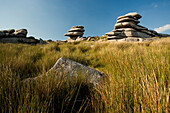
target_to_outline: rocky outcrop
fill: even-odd
[[[114,27],[114,30],[107,33],[106,34],[107,38],[109,39],[107,40],[118,40],[126,38],[129,38],[125,40],[128,41],[126,40],[131,41],[139,41],[143,40],[143,38],[161,37],[165,37],[170,36],[170,35],[162,34],[155,32],[157,31],[150,30],[147,28],[143,26],[139,25],[137,25],[141,22],[138,19],[142,18],[142,16],[135,12],[132,13],[129,13],[123,16],[121,16],[117,18],[117,22]]]
[[[62,58],[59,59],[56,63],[49,71],[47,74],[47,75],[51,72],[55,72],[57,76],[58,73],[63,73],[61,74],[65,76],[65,77],[69,76],[70,80],[73,77],[77,77],[81,75],[84,76],[86,81],[90,83],[94,86],[97,86],[99,82],[103,79],[104,74],[103,74],[100,72],[96,70],[89,67],[83,65],[77,62],[67,59],[62,57]]]
[[[83,26],[74,26],[68,31],[69,32],[63,35],[65,36],[69,36],[68,40],[66,41],[70,42],[73,42],[78,38],[82,37],[84,33],[84,31],[85,31]]]
[[[7,30],[0,30],[0,42],[3,43],[19,43],[34,44],[45,44],[46,42],[41,39],[40,40],[36,39],[33,37],[32,36],[28,37],[27,36],[28,32],[27,29],[20,29],[15,31],[14,29],[11,29]]]

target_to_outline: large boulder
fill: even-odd
[[[26,37],[28,32],[27,31],[26,29],[19,29],[18,31],[17,29],[15,33],[14,31],[14,35],[18,37]]]
[[[120,29],[117,29],[115,30],[121,32],[126,31],[137,31],[133,28],[118,28]]]
[[[114,36],[112,35],[116,36],[122,33],[122,31],[111,31],[107,33],[106,34],[106,35],[110,36]]]
[[[71,42],[77,41],[75,40],[79,37],[82,37],[84,33],[84,31],[85,31],[83,26],[74,26],[68,31],[69,32],[63,35],[65,36],[69,36],[68,40],[66,41]]]
[[[131,17],[136,19],[140,19],[142,16],[135,12],[131,12],[133,13],[129,13],[123,16],[118,17],[117,20],[122,19],[120,18]]]
[[[126,37],[118,36],[108,36],[107,38],[108,40],[117,39],[121,39]]]
[[[123,18],[122,18],[118,20],[117,19],[117,23],[126,22],[130,22],[139,23],[141,22],[133,18],[127,17]]]
[[[84,33],[82,32],[69,32],[64,35],[65,36],[83,36]]]
[[[74,26],[71,28],[84,28],[84,26]]]
[[[128,37],[134,37],[147,38],[152,38],[152,36],[142,32],[136,31],[124,31],[124,34]]]
[[[67,32],[76,32],[74,31],[78,32],[82,32],[86,31],[82,28],[72,28]]]
[[[100,72],[96,70],[89,67],[83,65],[77,62],[67,59],[62,57],[63,58],[58,59],[58,60],[55,65],[51,68],[47,74],[47,75],[51,72],[56,73],[58,75],[60,73],[64,74],[66,78],[67,77],[69,76],[70,80],[73,77],[77,77],[81,75],[85,77],[85,79],[89,84],[90,82],[93,86],[97,86],[102,79],[103,79],[104,76],[105,75]]]
[[[7,35],[2,31],[0,31],[0,37],[5,37]]]
[[[142,26],[138,25],[137,25],[132,22],[123,22],[121,23],[116,23],[115,25],[115,29],[124,28],[133,28],[139,30],[146,30],[148,29]]]
[[[7,31],[7,33],[11,34],[15,32],[15,29],[10,29],[5,31]]]

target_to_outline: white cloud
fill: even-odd
[[[170,24],[167,24],[161,27],[153,29],[158,32],[163,32],[167,30],[170,30]]]

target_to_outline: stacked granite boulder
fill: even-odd
[[[82,37],[84,33],[84,31],[85,31],[83,26],[74,26],[67,32],[69,33],[64,34],[64,36],[68,36],[70,37],[66,40],[69,42],[72,42],[77,40],[75,39]]]
[[[27,37],[28,32],[27,29],[20,29],[15,31],[15,29],[11,29],[7,30],[0,30],[0,42],[3,43],[21,43],[34,44],[38,44],[38,43],[42,44],[46,43],[41,39],[40,40],[33,38],[35,37],[29,36],[31,37]]]
[[[15,29],[10,29],[8,30],[0,30],[0,38],[9,37],[21,37],[25,38],[26,37],[28,32],[27,31],[26,29],[20,29],[15,31]]]
[[[114,30],[107,33],[106,34],[106,35],[109,41],[110,40],[114,40],[125,39],[126,41],[130,40],[135,41],[139,41],[145,38],[160,37],[168,36],[169,35],[160,34],[155,31],[151,30],[148,30],[147,28],[137,24],[141,23],[140,22],[139,20],[142,16],[135,12],[131,13],[129,13],[123,16],[118,17],[117,19],[117,23],[115,25]]]

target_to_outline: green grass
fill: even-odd
[[[73,112],[93,112],[97,113],[128,112],[168,112],[169,108],[169,93],[170,84],[169,86],[170,64],[170,38],[166,38],[157,41],[137,43],[133,43],[97,42],[81,42],[63,44],[55,43],[50,43],[46,45],[36,45],[36,46],[20,44],[0,44],[0,112]],[[82,76],[70,81],[69,79],[64,79],[61,73],[57,79],[53,72],[50,76],[45,76],[46,72],[51,68],[60,57],[65,57],[96,69],[107,74],[106,78],[97,88],[93,88],[87,83],[85,83]],[[28,80],[23,82],[24,79],[36,77],[38,76],[42,76],[35,81],[33,80]]]

